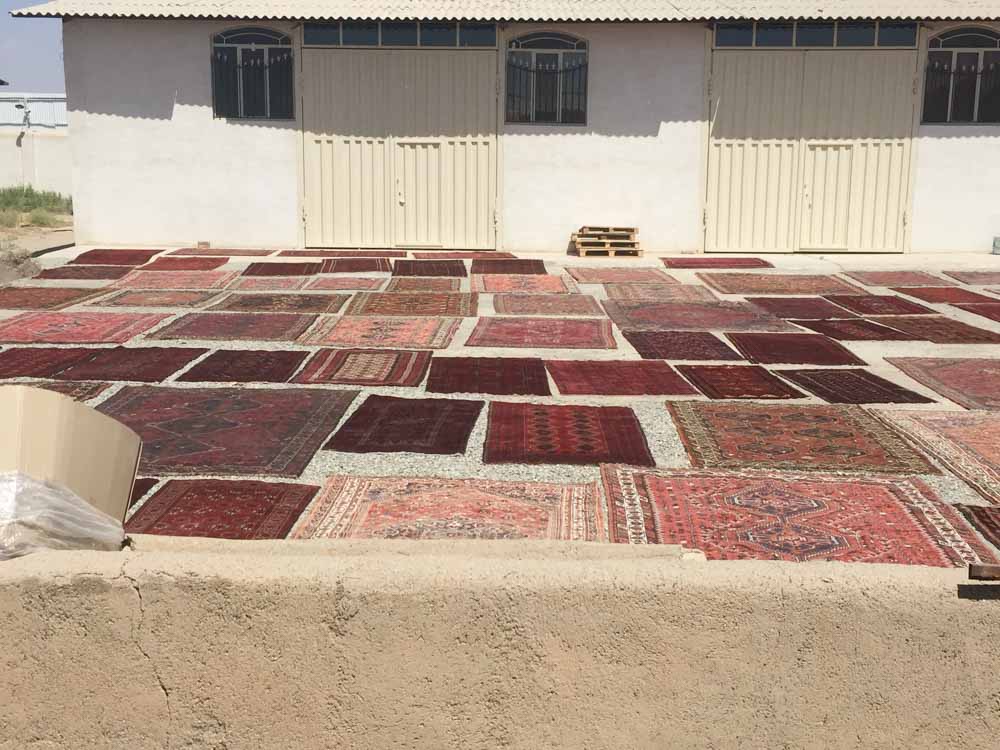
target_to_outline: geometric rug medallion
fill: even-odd
[[[478,320],[466,343],[469,347],[545,348],[588,349],[613,349],[617,347],[609,321],[605,320],[555,318],[508,318],[486,317]]]
[[[500,395],[532,395],[549,396],[550,392],[545,366],[541,359],[528,358],[434,357],[426,386],[427,392],[444,393],[486,393]]]
[[[308,352],[258,350],[217,350],[179,377],[177,381],[188,382],[273,382],[278,383],[287,382],[307,357]]]
[[[782,334],[752,333],[729,333],[728,337],[736,348],[751,362],[763,364],[805,364],[828,365],[863,365],[866,364],[842,345],[830,338],[817,334],[796,333]]]
[[[781,375],[830,403],[867,404],[892,403],[933,403],[933,400],[909,390],[876,375],[867,370],[850,368],[838,368],[836,369],[788,370],[781,371]]]
[[[423,351],[356,349],[324,349],[316,353],[295,379],[296,383],[313,384],[350,384],[354,385],[412,387],[419,385],[422,381],[431,361],[431,353]]]
[[[895,366],[917,381],[949,399],[969,409],[1000,410],[1000,359],[972,358],[909,358],[886,358],[887,362]]]
[[[188,313],[151,335],[151,339],[226,340],[293,341],[308,329],[316,319],[317,315],[290,313]]]
[[[664,362],[652,360],[630,361],[592,361],[546,360],[545,365],[563,395],[697,395],[697,391],[693,388],[672,368]]]
[[[170,316],[165,314],[114,313],[94,312],[28,312],[0,321],[0,341],[20,343],[123,343],[153,327]]]
[[[461,322],[460,318],[427,318],[349,316],[324,319],[306,336],[299,343],[307,345],[332,346],[350,348],[421,349],[442,349],[448,347]]]
[[[46,287],[39,286],[35,287],[12,287],[0,288],[0,309],[11,310],[21,309],[28,310],[55,310],[64,308],[107,293],[107,289],[99,288],[92,288]]]
[[[255,262],[249,264],[243,271],[242,276],[310,276],[320,273],[324,265],[320,262]]]
[[[677,369],[702,392],[713,400],[736,399],[775,399],[804,398],[803,394],[795,390],[765,368],[753,365],[749,366],[703,365],[678,365]]]

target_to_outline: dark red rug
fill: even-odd
[[[989,542],[995,547],[1000,548],[1000,507],[992,507],[957,505],[956,507],[968,520],[975,529]]]
[[[220,350],[213,353],[180,376],[177,380],[187,382],[234,382],[281,383],[289,380],[308,356],[308,352],[247,350]]]
[[[441,393],[484,393],[500,395],[551,395],[544,363],[539,358],[435,357],[432,363],[426,387],[426,391]]]
[[[369,397],[340,428],[324,449],[356,453],[387,452],[405,452],[431,454],[463,454],[484,402],[454,399],[408,399],[374,395]]]
[[[890,295],[827,295],[827,299],[836,304],[862,315],[878,316],[887,315],[907,315],[936,314],[934,310],[898,296]],[[813,317],[815,316],[791,316],[793,317]],[[816,316],[820,317],[834,317],[832,316]]]
[[[784,399],[805,397],[802,393],[789,386],[763,367],[750,365],[744,366],[714,365],[678,365],[677,369],[703,393],[711,399]]]
[[[112,349],[100,349],[92,358],[66,368],[57,375],[58,379],[83,381],[92,380],[114,381],[161,382],[209,350],[200,348],[116,347]]]
[[[159,257],[137,270],[150,271],[190,271],[213,270],[224,265],[229,261],[229,257],[190,257],[179,256],[175,257]]]
[[[429,252],[414,252],[412,257],[422,260],[455,260],[484,258],[487,259],[513,259],[516,257],[513,253],[494,251],[431,251]]]
[[[560,391],[564,395],[693,395],[698,392],[693,388],[665,362],[645,360],[641,361],[585,361],[548,360],[544,363]]]
[[[747,300],[753,304],[778,317],[786,319],[818,319],[841,318],[856,318],[855,314],[825,299],[818,297],[754,297]]]
[[[130,266],[114,266],[67,265],[43,270],[33,278],[49,280],[104,280],[119,279],[125,276],[134,269]]]
[[[23,287],[8,287],[0,288],[0,309],[13,310],[58,310],[108,293],[108,289],[31,286]]]
[[[907,341],[918,340],[918,337],[913,336],[878,323],[864,319],[847,319],[843,320],[791,320],[797,325],[802,326],[834,339],[853,341]]]
[[[134,482],[129,502],[129,509],[147,495],[152,488],[159,482],[159,478],[136,478]]]
[[[110,387],[112,383],[97,382],[50,381],[45,382],[34,382],[21,384],[52,391],[69,397],[81,402],[87,401],[101,394]]]
[[[623,335],[637,351],[643,359],[656,359],[702,361],[725,361],[740,360],[744,358],[712,333],[693,331],[623,331]]]
[[[346,258],[342,259],[328,259],[323,262],[320,272],[327,274],[380,272],[387,273],[392,270],[390,262],[387,258]]]
[[[669,268],[684,269],[695,269],[718,268],[726,269],[747,268],[769,268],[773,267],[772,263],[759,258],[742,258],[708,257],[701,256],[688,258],[662,258],[663,263]]]
[[[240,540],[285,538],[320,487],[303,484],[216,480],[170,480],[141,506],[127,522],[126,531],[130,533],[213,538]]]
[[[320,273],[323,264],[319,262],[255,262],[249,264],[243,272],[242,276],[310,276]]]
[[[179,318],[153,334],[149,338],[169,340],[189,339],[198,340],[232,340],[293,341],[308,329],[316,319],[317,315],[309,314],[277,313],[189,313]]]
[[[808,370],[785,370],[780,372],[781,375],[830,403],[855,404],[911,403],[934,403],[933,399],[927,398],[863,369],[810,369]]]
[[[1000,323],[1000,301],[987,304],[957,304],[956,307],[963,310],[986,318]]]
[[[940,344],[1000,344],[1000,333],[995,332],[972,326],[951,318],[934,316],[919,317],[887,317],[879,320],[888,325],[918,339]]]
[[[21,377],[42,378],[50,378],[69,367],[94,357],[99,351],[108,351],[103,349],[74,347],[68,348],[38,347],[40,348],[19,348],[7,349],[0,353],[0,378],[17,378]]]
[[[276,250],[270,249],[206,248],[183,248],[169,252],[168,256],[182,256],[205,257],[221,256],[244,257],[265,257],[273,254]]]
[[[483,459],[487,463],[549,464],[576,464],[593,465],[609,463],[649,466],[655,465],[641,427],[633,411],[626,407],[599,407],[576,405],[550,405],[502,402],[493,402],[490,407]]]
[[[295,382],[310,384],[351,384],[356,385],[414,387],[422,382],[431,361],[431,353],[426,351],[414,351],[374,349],[323,349],[316,353],[297,377]]]
[[[547,274],[544,262],[541,260],[519,259],[473,259],[471,266],[471,274],[525,274],[536,275]]]
[[[463,261],[457,260],[424,261],[419,260],[397,260],[393,267],[393,276],[432,276],[455,277],[464,277],[468,275]]]
[[[725,334],[749,361],[763,364],[865,365],[866,363],[836,341],[820,334],[794,333],[787,334],[747,333],[738,332]]]
[[[75,265],[96,265],[137,266],[146,263],[163,250],[121,249],[95,249],[83,253],[70,262]]]
[[[959,287],[951,286],[943,287],[914,287],[896,288],[894,291],[932,303],[989,303],[996,302],[996,299]]]
[[[127,385],[97,408],[134,429],[144,441],[139,472],[149,475],[220,474],[298,477],[359,392],[354,390],[235,388],[176,388]]]
[[[478,320],[465,345],[471,347],[512,348],[613,349],[617,348],[610,321],[597,319],[497,317],[483,317]]]
[[[275,312],[336,314],[351,296],[350,294],[297,294],[263,293],[261,294],[231,294],[216,304],[208,309],[238,312]]]
[[[406,251],[384,250],[286,250],[279,253],[279,257],[334,258],[404,258],[408,255]]]

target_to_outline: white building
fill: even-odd
[[[222,6],[218,1],[55,0],[14,15],[63,17],[77,240],[97,244],[187,244],[205,240],[219,246],[443,247],[554,250],[565,248],[571,231],[583,224],[636,225],[645,248],[673,252],[988,251],[1000,225],[1000,0],[842,0],[838,2],[650,0],[623,3],[553,0],[255,0]]]

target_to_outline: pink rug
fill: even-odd
[[[616,349],[617,345],[613,336],[610,322],[605,320],[534,318],[480,318],[465,345],[472,347],[592,349]]]
[[[110,313],[97,312],[33,312],[18,315],[0,322],[0,341],[22,343],[122,343],[152,328],[170,316],[166,314]]]
[[[217,271],[178,271],[168,272],[144,271],[136,270],[115,282],[114,286],[119,288],[160,290],[165,289],[187,289],[196,290],[219,289],[227,287],[239,275],[235,272]]]
[[[568,267],[565,269],[577,282],[585,284],[628,283],[645,283],[674,284],[680,282],[659,269],[646,267],[628,268]]]
[[[409,349],[447,349],[461,322],[461,318],[420,318],[355,316],[357,317],[327,318],[300,340],[300,344],[352,348]]]
[[[471,279],[471,287],[473,291],[498,294],[502,293],[519,294],[569,293],[578,291],[576,285],[569,278],[553,275],[486,274],[488,275],[474,275]]]

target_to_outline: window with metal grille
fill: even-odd
[[[587,42],[568,35],[551,32],[537,32],[512,39],[508,45],[506,68],[506,122],[515,123],[585,124],[587,115],[588,51]]]
[[[220,118],[281,120],[294,118],[293,81],[294,74],[293,55],[290,38],[286,35],[265,28],[241,28],[220,33],[213,38],[212,62],[213,105],[215,116]]]
[[[1000,32],[985,28],[967,27],[947,31],[930,40],[925,78],[923,123],[1000,123]]]
[[[841,48],[877,47],[882,48],[916,48],[918,23],[903,21],[861,21],[794,21],[753,22],[749,21],[719,22],[714,25],[714,43],[717,48]]]

